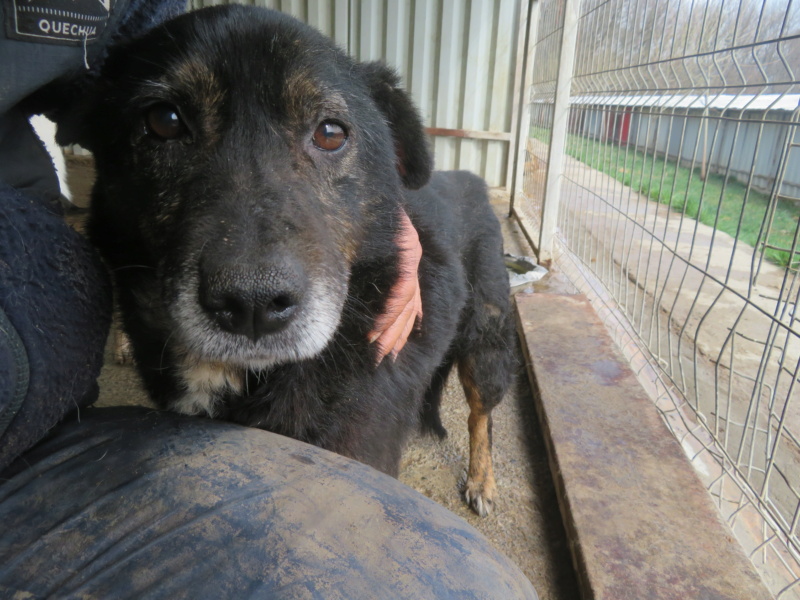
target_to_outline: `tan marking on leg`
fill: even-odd
[[[486,411],[472,377],[472,370],[469,365],[459,362],[459,376],[462,383],[470,410],[468,425],[470,444],[470,457],[468,475],[464,491],[466,500],[470,507],[478,514],[483,517],[487,516],[493,509],[496,487],[493,471],[491,452],[491,416],[490,411]]]
[[[118,310],[115,310],[112,318],[113,344],[113,353],[115,362],[120,365],[131,364],[135,363],[132,345],[130,339],[124,331],[122,325],[122,321],[120,316]]]

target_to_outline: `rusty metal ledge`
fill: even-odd
[[[562,512],[584,598],[603,600],[766,600],[772,597],[724,523],[691,466],[609,336],[585,296],[538,294],[517,295],[517,311],[529,376],[534,389]]]

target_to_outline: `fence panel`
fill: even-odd
[[[800,596],[800,406],[796,399],[800,357],[798,254],[800,203],[799,67],[800,63],[800,5],[790,0],[583,0],[579,13],[575,65],[571,71],[569,119],[559,180],[558,219],[553,231],[541,232],[543,211],[554,208],[542,175],[552,161],[555,83],[561,54],[557,44],[566,0],[540,0],[531,104],[532,121],[522,194],[515,198],[515,211],[531,239],[542,241],[553,232],[556,261],[595,302],[697,468],[714,500],[779,599]]]
[[[516,191],[512,206],[528,238],[536,248],[540,248],[545,192],[549,167],[549,158],[557,82],[566,4],[564,0],[539,0],[534,6],[531,17],[533,32],[530,40],[532,61],[528,68],[533,74],[528,98],[529,108],[530,137],[522,142],[526,145],[520,150],[525,156],[523,186]]]

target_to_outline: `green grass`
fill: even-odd
[[[565,153],[581,162],[616,179],[637,192],[728,234],[753,247],[759,243],[759,234],[769,206],[769,195],[753,189],[748,192],[747,187],[735,179],[709,173],[705,182],[701,179],[699,168],[691,169],[679,166],[674,162],[611,143],[592,140],[569,133]],[[767,242],[772,246],[791,248],[800,213],[798,207],[790,201],[778,200]],[[783,267],[799,268],[800,264],[800,253],[796,252],[791,259],[789,251],[766,248],[765,255],[769,261]],[[550,131],[542,128],[532,128],[531,136],[545,142],[549,141]],[[765,225],[761,235],[763,240],[766,230]]]

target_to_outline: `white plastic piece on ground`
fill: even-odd
[[[538,281],[549,272],[545,267],[538,265],[534,257],[526,256],[519,256],[508,254],[504,254],[505,262],[509,277],[510,288],[514,288],[532,283]]]

